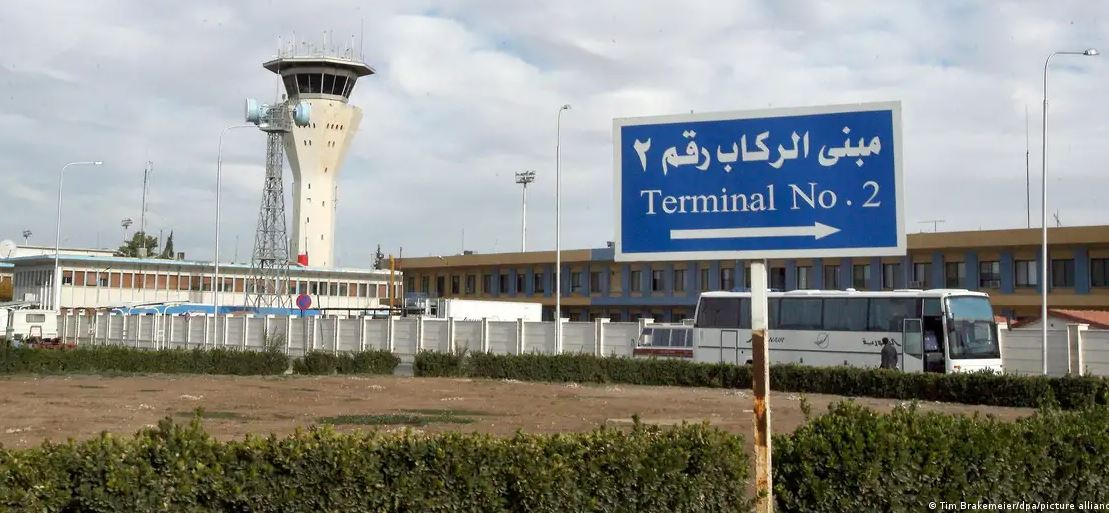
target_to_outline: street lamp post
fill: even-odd
[[[224,135],[229,131],[233,129],[254,127],[250,124],[240,124],[226,127],[220,132],[217,157],[216,190],[215,221],[214,232],[215,232],[214,251],[214,268],[212,286],[213,304],[214,308],[213,312],[218,316],[219,298],[219,264],[220,222],[221,189],[222,145]]]
[[[562,343],[561,302],[561,273],[560,242],[560,186],[561,182],[560,171],[560,122],[562,112],[571,108],[570,104],[564,104],[559,109],[556,122],[556,271],[555,275],[556,279],[556,308],[555,315],[556,337],[556,351],[561,353]]]
[[[1042,243],[1040,284],[1041,292],[1042,366],[1042,372],[1045,376],[1048,372],[1047,356],[1048,352],[1048,288],[1050,284],[1048,273],[1049,266],[1047,216],[1048,159],[1047,155],[1048,145],[1048,69],[1052,58],[1057,55],[1072,55],[1095,56],[1100,53],[1094,48],[1089,48],[1083,51],[1055,51],[1046,58],[1044,66],[1044,79],[1042,153],[1042,196],[1041,200],[1042,218]]]
[[[535,182],[536,172],[531,170],[515,173],[515,183],[522,184],[523,191],[522,194],[522,210],[521,233],[521,252],[526,252],[526,192],[528,184]]]
[[[81,161],[77,162],[71,162],[64,165],[59,172],[59,180],[57,210],[56,239],[53,278],[55,283],[54,290],[54,299],[52,309],[60,312],[61,286],[61,277],[59,269],[61,214],[62,210],[62,196],[64,176],[65,171],[69,166],[86,165],[99,166],[103,164],[101,161]]]

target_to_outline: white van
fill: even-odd
[[[32,341],[55,341],[59,338],[58,329],[58,313],[51,310],[31,309],[2,309],[0,315],[0,319],[3,323],[3,335],[9,341],[27,342]]]

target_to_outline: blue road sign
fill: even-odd
[[[615,260],[653,260],[905,255],[906,249],[904,225],[899,101],[837,106],[614,119],[616,210]]]

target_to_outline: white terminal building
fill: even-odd
[[[327,268],[334,265],[334,238],[338,189],[337,180],[345,157],[362,117],[362,110],[348,102],[358,78],[375,73],[371,67],[353,58],[353,51],[342,54],[294,48],[291,52],[282,49],[277,58],[264,63],[264,68],[281,75],[289,100],[308,102],[311,107],[310,123],[306,126],[295,126],[285,135],[284,146],[293,173],[291,247],[294,259],[304,265]],[[297,51],[310,53],[301,55]]]
[[[13,296],[15,300],[40,304],[42,308],[64,311],[124,308],[142,305],[183,303],[209,306],[213,304],[213,266],[212,262],[71,254],[59,255],[60,290],[55,289],[54,255],[33,255],[10,258],[3,261],[14,278]],[[390,270],[305,267],[292,266],[289,270],[289,294],[308,294],[312,300],[311,308],[360,310],[378,308],[389,304]],[[223,310],[246,305],[245,285],[251,274],[249,263],[221,263],[220,268],[219,304]],[[403,297],[398,273],[394,278],[395,298]],[[56,304],[55,299],[59,294],[61,300]]]

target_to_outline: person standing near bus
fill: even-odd
[[[886,369],[897,369],[898,356],[897,351],[893,343],[890,339],[883,337],[883,347],[881,351],[881,368]]]

